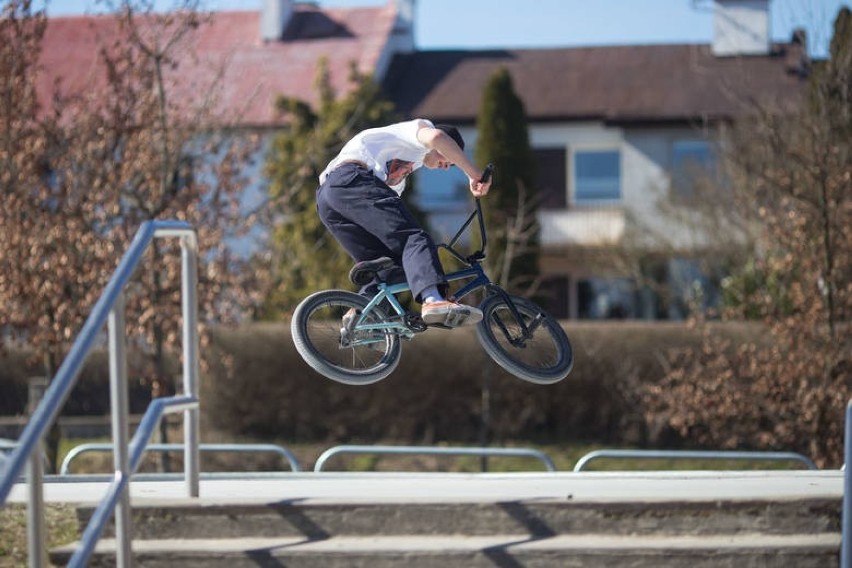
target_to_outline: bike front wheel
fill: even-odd
[[[356,329],[346,330],[342,319],[351,308],[361,313],[368,303],[368,299],[363,296],[343,290],[329,290],[315,293],[303,300],[296,308],[291,323],[291,331],[294,344],[299,354],[314,370],[328,378],[347,385],[364,385],[376,382],[386,377],[397,368],[401,355],[401,347],[397,334],[391,331],[370,327],[386,324],[387,318],[386,312],[377,306],[373,307]]]
[[[532,302],[515,296],[508,297],[499,294],[488,297],[480,306],[484,318],[477,326],[478,339],[491,358],[507,371],[519,378],[537,384],[552,384],[565,378],[571,371],[573,364],[573,353],[569,339],[559,323]],[[520,324],[508,301],[513,304],[524,325]]]

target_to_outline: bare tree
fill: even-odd
[[[849,151],[852,129],[852,25],[849,8],[843,8],[836,19],[830,59],[813,69],[808,100],[797,113],[779,113],[764,106],[754,106],[752,115],[734,124],[725,135],[725,162],[737,209],[744,219],[755,221],[757,239],[748,263],[727,281],[728,317],[760,316],[770,334],[763,340],[743,345],[729,345],[707,326],[702,350],[678,354],[673,369],[662,383],[651,388],[646,399],[651,414],[666,416],[670,425],[692,442],[728,447],[790,448],[809,453],[819,465],[836,465],[842,462],[843,411],[849,398],[852,365],[849,327],[852,293],[849,284],[852,273],[852,156]]]
[[[6,100],[10,102],[0,112],[15,129],[0,158],[18,169],[3,177],[1,265],[5,269],[0,301],[15,308],[0,314],[0,327],[45,357],[45,373],[50,377],[140,224],[151,219],[183,219],[197,230],[201,250],[199,299],[204,320],[214,322],[251,312],[259,302],[265,272],[252,270],[226,246],[226,238],[238,235],[250,226],[240,207],[240,197],[248,181],[241,172],[255,142],[249,137],[225,136],[226,124],[213,112],[218,75],[212,75],[205,96],[190,98],[180,76],[193,63],[193,36],[206,21],[195,0],[184,0],[173,13],[154,13],[150,2],[125,1],[115,5],[111,25],[99,27],[97,71],[91,80],[101,88],[74,93],[58,81],[50,106],[39,110],[34,101],[39,46],[46,21],[43,15],[31,10],[28,2],[7,4],[2,49],[11,53],[2,62],[23,58],[28,67],[10,72]],[[128,331],[135,334],[150,363],[147,369],[135,371],[151,384],[153,397],[173,390],[173,368],[166,354],[179,342],[179,262],[174,260],[174,243],[158,244],[128,295]]]

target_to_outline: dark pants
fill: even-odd
[[[324,183],[317,189],[317,211],[323,223],[355,261],[371,260],[385,256],[392,258],[402,267],[411,290],[418,302],[422,301],[421,293],[430,286],[436,286],[444,294],[447,287],[444,275],[433,240],[418,224],[397,193],[379,179],[370,171],[357,164],[344,164],[331,172]],[[375,291],[375,282],[363,287],[361,292],[370,293]]]

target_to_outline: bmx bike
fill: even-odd
[[[292,337],[298,353],[314,370],[332,380],[349,385],[367,385],[384,379],[396,369],[401,357],[401,340],[410,340],[431,327],[448,327],[443,324],[426,324],[419,314],[405,309],[397,296],[410,290],[408,284],[388,277],[378,283],[378,291],[372,298],[346,290],[324,290],[310,295],[297,306],[291,322]],[[464,266],[458,270],[445,275],[449,282],[466,281],[451,297],[456,301],[484,288],[484,301],[478,306],[484,317],[476,326],[478,340],[488,355],[506,371],[523,380],[538,384],[551,384],[563,380],[572,370],[573,354],[569,339],[559,323],[531,301],[509,294],[487,276],[482,265],[487,238],[481,204],[476,197],[475,208],[449,243],[438,244]],[[348,276],[357,286],[369,283],[380,273],[394,272],[395,262],[387,257],[356,263]],[[456,250],[457,242],[475,219],[479,224],[480,248],[467,256]],[[488,180],[493,168],[489,165],[483,175],[483,182]]]

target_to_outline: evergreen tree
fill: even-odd
[[[315,291],[331,288],[351,289],[347,276],[353,261],[322,224],[316,211],[315,198],[319,175],[348,140],[363,129],[385,125],[395,120],[393,105],[382,97],[378,86],[370,76],[359,73],[353,65],[350,77],[353,88],[339,100],[331,87],[327,63],[324,59],[319,65],[316,87],[319,97],[317,109],[298,99],[282,97],[277,101],[278,109],[289,118],[289,128],[275,137],[267,158],[266,172],[270,180],[270,196],[279,209],[279,221],[274,230],[272,242],[275,288],[267,301],[265,316],[272,317],[291,310],[306,296]]]
[[[484,89],[477,124],[479,136],[475,154],[476,161],[481,165],[492,163],[496,166],[490,193],[482,202],[488,228],[489,241],[487,262],[490,275],[504,287],[516,293],[532,293],[536,282],[537,270],[538,229],[535,218],[535,167],[533,154],[530,145],[523,103],[514,91],[511,77],[507,69],[501,67],[490,79]]]

